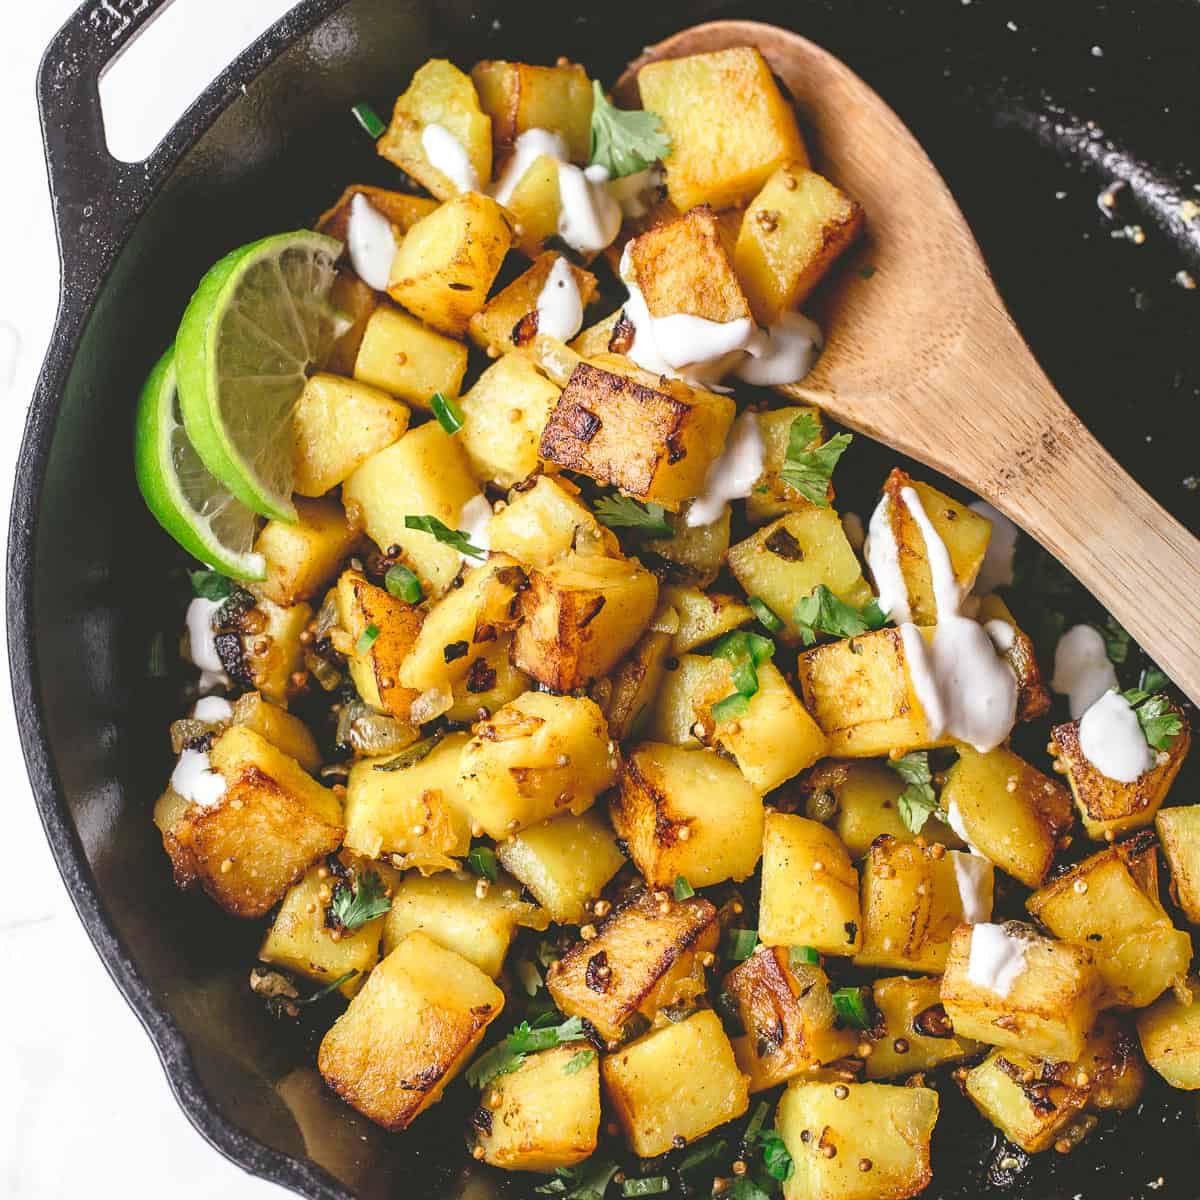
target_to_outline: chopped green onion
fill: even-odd
[[[748,604],[761,624],[771,633],[777,633],[784,628],[783,622],[759,596],[751,596],[748,600]]]
[[[748,1122],[742,1138],[747,1142],[752,1142],[757,1136],[760,1129],[764,1126],[766,1119],[770,1112],[770,1105],[765,1101],[757,1104]]]
[[[656,1176],[637,1179],[626,1179],[622,1185],[622,1195],[626,1197],[638,1197],[661,1194],[670,1190],[670,1180],[665,1176]]]
[[[684,901],[694,896],[695,892],[685,877],[681,875],[677,875],[674,884],[674,897],[676,901]]]
[[[806,965],[820,965],[820,956],[817,950],[809,946],[794,946],[789,949],[789,966]]]
[[[419,579],[413,571],[405,565],[397,563],[389,568],[385,576],[385,586],[389,594],[410,604],[418,604],[423,599],[423,589]]]
[[[478,876],[494,883],[498,877],[496,856],[493,849],[488,846],[478,846],[471,849],[467,857],[468,866]]]
[[[380,635],[380,630],[375,624],[369,624],[357,640],[355,648],[357,654],[365,654],[370,651],[373,645]]]
[[[728,961],[739,962],[745,960],[753,953],[758,941],[757,931],[744,929],[729,929],[726,933],[724,956]]]
[[[294,1005],[302,1006],[312,1004],[331,994],[359,973],[356,968],[352,968],[305,998],[293,1000]]]
[[[711,712],[714,722],[718,725],[744,715],[749,709],[749,700],[741,692],[736,692],[713,705]]]
[[[447,397],[440,392],[434,392],[430,402],[433,413],[441,426],[449,434],[455,434],[463,427],[464,419],[461,409],[455,400]]]
[[[365,132],[374,139],[378,139],[386,130],[386,126],[378,114],[368,102],[360,102],[352,106],[351,112]]]
[[[678,1169],[681,1174],[689,1174],[710,1166],[720,1160],[728,1150],[728,1142],[722,1138],[701,1142],[681,1161]]]
[[[867,989],[862,987],[844,987],[835,990],[831,995],[837,1015],[848,1024],[855,1028],[862,1030],[868,1029],[872,1024],[869,1001],[867,995]]]

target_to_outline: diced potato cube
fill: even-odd
[[[538,454],[541,432],[559,396],[559,388],[538,371],[530,360],[521,355],[506,354],[484,372],[460,402],[464,423],[459,436],[476,477],[506,488],[518,484],[537,471],[542,464]]]
[[[1153,860],[1158,850],[1152,834],[1146,834],[1106,849],[1078,863],[1033,894],[1026,902],[1030,913],[1056,936],[1088,947],[1108,988],[1107,1003],[1144,1008],[1175,982],[1185,979],[1192,956],[1191,936],[1175,928],[1159,900]],[[1134,874],[1134,860],[1145,856],[1151,860],[1152,891],[1145,888]]]
[[[671,649],[671,634],[655,629],[653,625],[629,653],[617,666],[606,681],[602,681],[594,690],[594,695],[602,706],[613,741],[624,742],[636,732],[640,735],[647,725],[666,673],[666,665]]]
[[[787,1087],[774,1119],[794,1163],[794,1172],[784,1184],[784,1200],[903,1200],[921,1193],[933,1178],[930,1160],[930,1142],[939,1112],[939,1093],[927,1087],[905,1087],[874,1083],[842,1085],[796,1079]]]
[[[747,1080],[737,1067],[730,1043],[715,1012],[705,1009],[680,1022],[666,1024],[603,1059],[601,1068],[605,1091],[633,1151],[644,1158],[659,1155],[678,1145],[678,1139],[691,1142],[713,1129],[746,1113],[749,1103]]]
[[[1082,1053],[1086,1035],[1095,1022],[1104,985],[1087,948],[1038,936],[1031,928],[1011,922],[1002,927],[987,924],[959,926],[953,936],[941,988],[941,1000],[957,1034],[1055,1061],[1074,1061]],[[1002,929],[1005,943],[1020,942],[1021,948],[1015,971],[996,969],[990,944]],[[972,944],[975,937],[989,938],[989,951],[976,950],[980,970],[971,972]],[[1006,994],[993,988],[993,983],[1009,987]]]
[[[515,235],[518,248],[529,258],[534,259],[542,252],[549,239],[557,236],[561,205],[559,181],[559,161],[550,155],[541,155],[530,164],[512,192],[505,206],[512,219],[514,229],[521,231]]]
[[[274,603],[286,607],[311,597],[330,580],[340,564],[353,550],[358,541],[358,534],[348,524],[337,499],[299,500],[296,505],[298,517],[296,522],[268,521],[261,530],[255,544],[255,550],[266,558],[267,578],[256,588]]]
[[[756,414],[764,447],[763,472],[745,502],[746,518],[752,524],[758,526],[792,511],[803,511],[812,507],[812,502],[783,480],[781,474],[788,452],[792,427],[798,416],[810,415],[816,423],[816,437],[804,448],[811,449],[825,440],[825,429],[820,410],[810,406],[791,406]],[[832,483],[827,496],[832,501]]]
[[[315,739],[304,722],[277,705],[268,701],[259,692],[246,692],[234,702],[232,723],[249,728],[286,755],[296,760],[305,771],[312,773],[318,771],[324,761]]]
[[[415,930],[375,967],[361,991],[324,1037],[318,1054],[318,1067],[327,1084],[352,1107],[390,1131],[402,1131],[421,1113],[441,1099],[444,1088],[470,1059],[488,1027],[504,1007],[504,994],[478,967]]]
[[[655,743],[641,743],[626,756],[620,782],[620,795],[612,800],[611,813],[616,832],[628,844],[629,854],[646,880],[652,885],[669,886],[681,875],[694,887],[704,887],[730,879],[741,881],[753,872],[762,851],[763,811],[762,799],[735,766],[711,752]]]
[[[328,374],[318,374],[309,378],[293,413],[295,491],[302,496],[319,497],[341,483],[372,455],[392,444],[407,430],[409,409],[387,393],[362,383]]]
[[[1074,816],[1069,791],[1056,781],[1039,772],[1018,756],[1003,746],[983,754],[964,744],[959,746],[959,759],[948,772],[939,801],[972,846],[999,867],[1031,888],[1039,886],[1050,868],[1063,837],[1073,824]]]
[[[715,592],[705,592],[696,587],[684,585],[671,585],[663,588],[660,593],[663,602],[673,607],[679,616],[679,627],[671,642],[671,652],[677,656],[682,655],[754,620],[753,610],[733,596]]]
[[[618,765],[601,711],[592,700],[529,691],[475,726],[475,735],[463,750],[460,766],[460,793],[472,819],[489,837],[499,840],[566,810],[578,814],[589,808],[598,794],[614,784]]]
[[[353,376],[356,359],[370,318],[381,303],[380,295],[350,270],[344,268],[338,271],[330,291],[329,304],[346,322],[344,330],[335,340],[324,364],[327,370],[339,376]]]
[[[829,955],[853,955],[859,950],[862,940],[858,875],[844,847],[826,826],[800,816],[770,811],[765,821],[759,937],[768,946],[807,946]]]
[[[439,392],[450,398],[458,396],[469,358],[466,345],[428,328],[414,317],[388,304],[380,304],[368,318],[353,366],[355,379],[383,390],[417,407],[428,410],[433,394]]]
[[[599,897],[602,890],[626,861],[617,844],[613,831],[602,813],[595,808],[578,815],[566,814],[526,829],[499,843],[496,852],[501,865],[531,893],[553,921],[560,924],[582,925],[588,920],[588,904]]]
[[[689,654],[679,658],[677,667],[667,663],[665,676],[645,723],[645,733],[648,740],[679,746],[697,746],[696,726],[700,723],[696,707],[696,700],[717,694],[728,677],[728,665],[724,660]]]
[[[424,756],[406,767],[389,765],[397,760],[383,761],[363,760],[351,767],[346,794],[346,847],[373,859],[387,854],[399,868],[416,867],[428,872],[455,869],[470,848],[470,822],[459,794],[458,777],[459,762],[470,735],[461,732],[446,735]]]
[[[546,917],[533,905],[519,900],[519,890],[512,880],[501,876],[481,898],[476,892],[476,878],[461,872],[445,872],[428,877],[412,871],[393,887],[391,906],[383,930],[383,954],[390,954],[413,930],[419,930],[446,949],[454,951],[493,978],[500,974],[513,935],[518,925],[546,928]]]
[[[489,197],[473,191],[447,201],[412,227],[401,242],[393,261],[387,289],[392,299],[442,333],[457,336],[465,334],[470,318],[481,310],[511,243],[512,233],[501,206]]]
[[[1174,1088],[1190,1091],[1200,1090],[1200,978],[1192,977],[1187,982],[1188,992],[1182,997],[1172,992],[1165,994],[1154,1004],[1136,1016],[1136,1026],[1142,1050],[1149,1065]]]
[[[1193,925],[1200,925],[1200,805],[1161,809],[1154,820],[1170,870],[1172,894],[1176,897],[1179,906]]]
[[[480,719],[483,714],[490,715],[531,688],[532,680],[511,663],[511,636],[501,634],[496,640],[470,649],[465,674],[455,689],[451,705],[443,715],[448,722],[468,724]]]
[[[886,628],[847,639],[819,645],[799,656],[798,673],[805,705],[827,735],[830,755],[849,758],[874,757],[898,751],[948,744],[948,738],[934,738],[910,677],[900,629]]]
[[[429,515],[456,529],[463,506],[479,492],[460,442],[446,433],[437,422],[431,421],[406,433],[404,437],[360,466],[344,484],[342,496],[348,511],[381,549],[397,545],[429,591],[438,596],[447,589],[459,571],[463,560],[458,551],[422,530],[406,528],[405,517]]]
[[[757,596],[785,623],[781,636],[793,641],[800,639],[794,616],[798,602],[813,593],[820,583],[828,587],[837,597],[854,608],[861,608],[873,595],[863,576],[859,561],[848,541],[840,519],[834,509],[811,507],[802,511],[789,513],[730,548],[728,556],[730,570],[747,594]]]
[[[389,221],[401,235],[414,224],[437,208],[439,203],[431,198],[364,184],[352,184],[345,188],[334,205],[318,218],[315,229],[344,243],[348,241],[351,210],[355,196],[360,195]]]
[[[872,1052],[866,1060],[865,1073],[868,1079],[885,1079],[925,1071],[941,1065],[960,1061],[979,1052],[983,1047],[970,1039],[957,1036],[940,1001],[940,980],[936,978],[911,978],[898,976],[876,980],[872,986],[875,1009],[882,1021],[883,1034],[875,1040]]]
[[[781,1084],[798,1074],[854,1053],[860,1036],[854,1029],[840,1027],[826,974],[818,965],[791,961],[789,948],[759,946],[754,953],[731,971],[724,980],[723,991],[732,998],[745,1033],[731,1039],[739,1069],[748,1076],[751,1093]]]
[[[666,577],[679,583],[705,589],[715,581],[725,562],[729,550],[732,512],[727,505],[722,515],[708,525],[688,526],[682,514],[672,514],[666,518],[674,530],[670,538],[646,538],[643,552],[656,555],[665,561]]]
[[[706,472],[721,450],[735,414],[731,398],[691,388],[681,381],[655,376],[611,355],[599,356],[595,364],[581,362],[575,367],[542,434],[540,456],[560,467],[583,474],[641,500],[653,501],[673,512],[702,491]]]
[[[590,358],[596,355],[609,352],[612,348],[614,332],[623,315],[623,308],[619,308],[606,317],[592,325],[585,328],[569,343],[569,347],[583,358]]]
[[[569,481],[539,476],[527,490],[514,490],[506,507],[494,515],[489,531],[492,551],[508,553],[526,567],[544,567],[579,544],[592,546],[602,553],[619,556],[617,539],[577,497],[574,487]]]
[[[489,1105],[478,1109],[472,1122],[479,1133],[475,1145],[483,1150],[482,1161],[512,1171],[551,1171],[572,1166],[590,1157],[597,1145],[601,1114],[599,1057],[588,1044],[580,1041],[528,1055],[515,1071],[498,1077],[489,1087]]]
[[[1003,638],[996,648],[1008,662],[1017,678],[1018,686],[1017,719],[1021,722],[1035,720],[1049,710],[1052,700],[1049,690],[1044,683],[1032,640],[1019,626],[1004,601],[997,594],[993,593],[981,598],[976,619],[986,626],[998,620],[1012,630],[1011,642],[1007,649],[1001,650],[1004,638],[996,625],[992,627],[993,634],[1000,632]]]
[[[593,554],[571,553],[543,567],[529,570],[529,587],[520,596],[521,623],[515,634],[513,657],[515,664],[547,687],[560,692],[572,691],[607,673],[640,638],[657,608],[658,580],[634,559],[622,559]]]
[[[783,313],[802,304],[840,255],[860,236],[865,222],[862,206],[827,179],[800,162],[788,162],[771,176],[750,204],[741,225],[733,258],[757,319],[764,326],[776,322]]]
[[[407,91],[397,99],[390,125],[377,143],[378,152],[415,179],[441,201],[460,194],[457,183],[431,162],[422,143],[426,126],[438,125],[451,134],[463,149],[480,184],[486,184],[492,173],[492,144],[491,121],[481,110],[475,87],[470,78],[445,59],[430,59],[414,74]]]
[[[583,67],[577,64],[562,62],[552,67],[499,60],[484,60],[472,67],[471,76],[477,90],[481,107],[491,118],[494,149],[497,160],[503,160],[521,134],[533,129],[543,129],[559,134],[565,141],[571,162],[586,163],[590,154],[592,105],[592,86]]]
[[[1055,756],[1063,764],[1086,834],[1095,841],[1151,824],[1164,800],[1190,748],[1191,734],[1187,716],[1178,706],[1172,705],[1171,710],[1182,722],[1182,732],[1172,739],[1168,748],[1147,772],[1131,783],[1122,783],[1108,778],[1088,760],[1080,745],[1078,720],[1052,727],[1051,734]]]
[[[516,327],[521,324],[522,344],[536,334],[536,323],[524,323],[529,314],[537,312],[538,301],[556,262],[563,256],[556,251],[546,251],[537,255],[530,268],[489,299],[483,308],[470,319],[468,330],[471,341],[494,357],[507,354],[518,347],[515,338]],[[596,276],[586,270],[571,264],[570,269],[585,310],[595,297],[597,288]],[[607,338],[597,350],[607,350]]]
[[[704,202],[718,208],[747,203],[782,162],[808,160],[793,109],[779,90],[764,59],[756,49],[745,46],[650,63],[638,72],[638,86],[644,107],[660,116],[672,146],[665,160],[669,198],[682,212]]]
[[[304,671],[304,645],[300,638],[312,620],[314,610],[306,603],[282,606],[262,597],[252,608],[235,614],[223,609],[214,641],[228,672],[237,684],[255,688],[271,701],[286,708],[290,698],[297,689],[297,676]]]
[[[937,972],[944,967],[954,931],[978,905],[986,910],[984,919],[990,915],[994,880],[991,864],[978,857],[942,849],[938,844],[922,846],[881,838],[873,844],[862,866],[862,901],[863,933],[862,948],[856,960],[860,965],[897,969]]]

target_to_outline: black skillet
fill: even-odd
[[[1172,197],[1192,193],[1200,120],[1196,62],[1200,7],[1191,0],[1085,3],[1080,0],[796,0],[753,4],[466,0],[303,0],[206,90],[145,164],[120,165],[104,149],[97,76],[166,0],[88,0],[51,42],[37,84],[65,282],[56,326],[31,409],[15,485],[8,562],[8,629],[15,704],[35,798],[58,864],[96,949],[155,1044],[182,1108],[215,1148],[250,1170],[312,1198],[490,1196],[492,1177],[467,1171],[462,1132],[466,1097],[450,1098],[403,1136],[387,1137],[325,1094],[313,1070],[313,1033],[272,1024],[244,985],[258,934],[173,888],[148,812],[169,768],[164,717],[177,711],[177,680],[147,674],[147,652],[157,634],[174,635],[181,610],[177,558],[139,503],[129,457],[136,393],[202,271],[231,245],[310,221],[348,180],[386,183],[396,177],[352,124],[348,106],[365,97],[384,112],[421,60],[441,52],[466,65],[483,56],[548,61],[566,53],[607,81],[646,43],[711,16],[746,16],[790,26],[828,47],[881,92],[922,140],[970,219],[1009,306],[1057,386],[1128,469],[1181,521],[1198,531],[1200,295],[1175,281],[1178,270],[1200,275],[1200,221],[1186,222]],[[998,1139],[949,1098],[935,1144],[934,1198],[1007,1195],[1022,1200],[1196,1200],[1200,1193],[1195,1101],[1152,1083],[1139,1115],[1104,1129],[1067,1158],[1051,1153],[1014,1172]],[[861,447],[863,470],[838,488],[862,509],[892,456]],[[1099,214],[1095,195],[1115,178],[1127,181],[1114,222]],[[1144,245],[1118,234],[1137,223],[1146,231]],[[136,1121],[127,1144],[115,1154],[136,1155]],[[506,1193],[527,1195],[528,1179]]]

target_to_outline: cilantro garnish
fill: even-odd
[[[579,1051],[573,1055],[571,1059],[564,1066],[564,1073],[571,1075],[575,1074],[586,1067],[596,1058],[595,1050],[588,1049]]]
[[[914,751],[896,759],[888,759],[887,763],[908,785],[898,798],[898,812],[906,828],[915,834],[920,832],[928,819],[938,809],[938,801],[932,786],[932,775],[928,762],[928,753],[924,751]]]
[[[450,528],[437,518],[429,515],[405,515],[405,528],[422,531],[434,537],[437,541],[450,546],[461,554],[480,559],[487,558],[487,551],[471,544],[467,532]]]
[[[234,585],[231,580],[217,571],[205,569],[188,572],[193,591],[196,596],[215,602],[227,599],[233,593]]]
[[[584,1027],[581,1018],[573,1017],[558,1025],[538,1028],[525,1021],[520,1024],[500,1042],[484,1053],[469,1066],[466,1073],[467,1081],[473,1086],[482,1088],[496,1078],[517,1070],[528,1054],[585,1038]]]
[[[852,637],[883,627],[889,617],[881,611],[877,600],[873,597],[860,611],[840,600],[825,584],[819,584],[813,593],[797,602],[793,616],[804,646],[814,645],[818,632],[842,638]]]
[[[794,1170],[794,1163],[781,1134],[775,1129],[759,1128],[750,1139],[761,1151],[766,1172],[774,1179],[783,1182],[790,1178]]]
[[[594,504],[595,515],[606,527],[636,529],[648,536],[666,538],[673,536],[673,530],[667,519],[665,508],[652,502],[644,506],[636,500],[617,494],[598,498]]]
[[[332,915],[343,928],[352,931],[357,930],[370,921],[387,913],[391,907],[391,899],[385,895],[384,885],[376,871],[368,871],[356,875],[353,886],[341,881],[334,890],[330,904]]]
[[[535,1193],[559,1197],[563,1200],[602,1200],[619,1166],[614,1162],[594,1155],[576,1168],[555,1168],[555,1177],[547,1183],[534,1188]]]
[[[619,110],[609,102],[598,81],[593,81],[594,96],[591,124],[590,165],[599,165],[607,169],[611,178],[623,177],[643,170],[669,154],[671,150],[671,140],[664,130],[661,119],[656,113],[643,110]]]
[[[790,428],[788,448],[780,474],[780,479],[818,507],[828,507],[828,488],[836,463],[852,441],[852,435],[845,433],[839,434],[825,442],[809,449],[820,434],[819,422],[813,414],[803,411],[794,419]]]
[[[1168,750],[1174,738],[1182,732],[1183,725],[1180,717],[1172,710],[1169,699],[1163,695],[1151,695],[1138,687],[1121,693],[1134,710],[1147,742],[1152,748],[1162,751]]]

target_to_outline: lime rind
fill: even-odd
[[[259,521],[256,513],[239,501],[209,472],[189,441],[181,416],[173,347],[161,357],[142,388],[135,428],[135,471],[140,491],[157,521],[184,549],[205,564],[230,576],[245,580],[260,580],[266,577],[266,560],[252,549]]]

